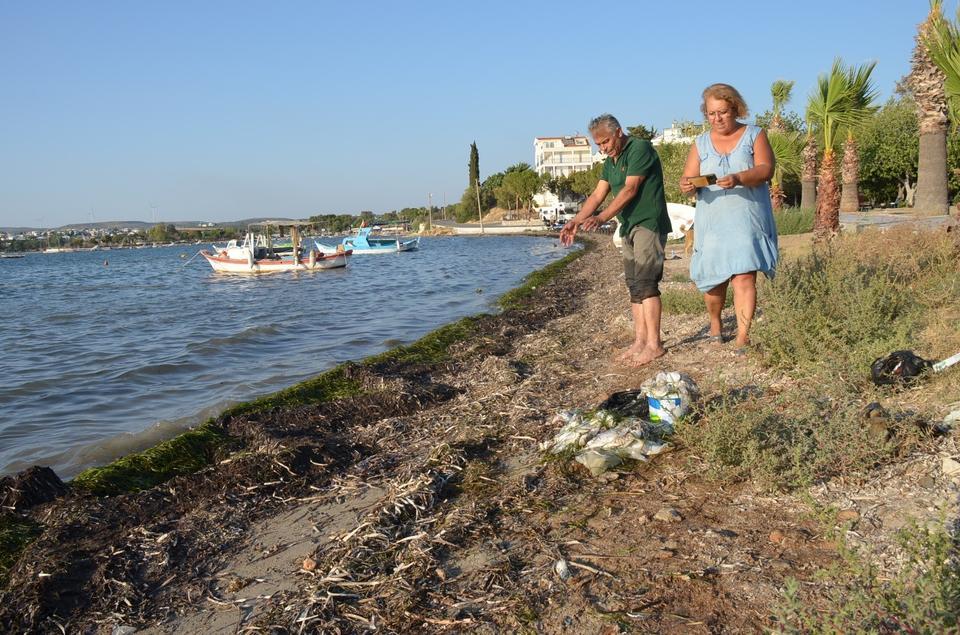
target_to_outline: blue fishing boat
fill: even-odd
[[[416,250],[419,246],[419,236],[414,238],[405,238],[401,237],[389,238],[380,236],[370,237],[372,227],[362,226],[356,230],[355,234],[344,238],[341,243],[343,249],[352,251],[354,255],[361,254],[373,254],[392,253]],[[328,252],[333,248],[315,241],[318,249]]]

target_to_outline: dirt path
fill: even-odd
[[[244,440],[245,449],[226,462],[144,493],[100,499],[71,495],[30,512],[47,528],[12,570],[9,586],[0,595],[0,624],[8,630],[67,632],[231,633],[257,629],[284,632],[438,631],[614,633],[624,631],[677,633],[756,632],[773,625],[770,614],[788,576],[807,581],[838,553],[797,498],[764,496],[745,484],[726,486],[706,479],[700,458],[678,451],[597,479],[570,462],[543,462],[535,445],[555,431],[549,421],[559,409],[594,406],[613,391],[636,388],[658,370],[679,370],[693,376],[707,396],[773,381],[751,358],[734,357],[732,347],[706,344],[703,315],[665,316],[663,328],[669,353],[646,369],[630,369],[612,362],[616,349],[629,345],[631,326],[618,255],[605,238],[557,279],[537,290],[536,303],[479,321],[473,338],[451,348],[449,361],[433,365],[356,367],[352,377],[365,387],[361,397],[225,421],[226,430]],[[666,285],[682,286],[686,260],[667,261]],[[563,581],[553,570],[558,559],[569,561],[572,577]],[[669,521],[654,518],[665,507],[675,512]],[[938,497],[945,483],[928,488]]]

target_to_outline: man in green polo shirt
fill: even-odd
[[[589,122],[589,130],[598,148],[607,155],[599,182],[576,216],[563,227],[560,234],[561,244],[571,244],[579,227],[590,232],[617,215],[620,221],[620,234],[623,238],[623,260],[626,283],[629,290],[635,330],[635,341],[619,358],[634,366],[642,366],[665,354],[660,334],[661,306],[659,283],[662,278],[665,244],[671,227],[664,195],[662,167],[659,157],[650,142],[625,135],[617,119],[609,114],[603,114]],[[601,213],[593,215],[611,191],[614,198]]]

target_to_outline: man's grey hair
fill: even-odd
[[[594,118],[589,122],[588,129],[591,133],[598,128],[605,128],[608,132],[613,133],[622,128],[619,122],[612,114],[604,113]]]

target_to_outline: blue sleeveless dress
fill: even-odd
[[[737,186],[731,190],[712,185],[698,189],[694,226],[694,250],[690,265],[690,276],[700,291],[704,293],[730,279],[734,274],[759,271],[772,278],[778,261],[778,244],[776,227],[773,217],[768,185],[765,183],[756,187]],[[709,131],[697,136],[696,144],[700,160],[700,174],[715,174],[720,177],[754,167],[754,143],[761,128],[748,124],[737,145],[729,154],[721,154],[713,147]]]

